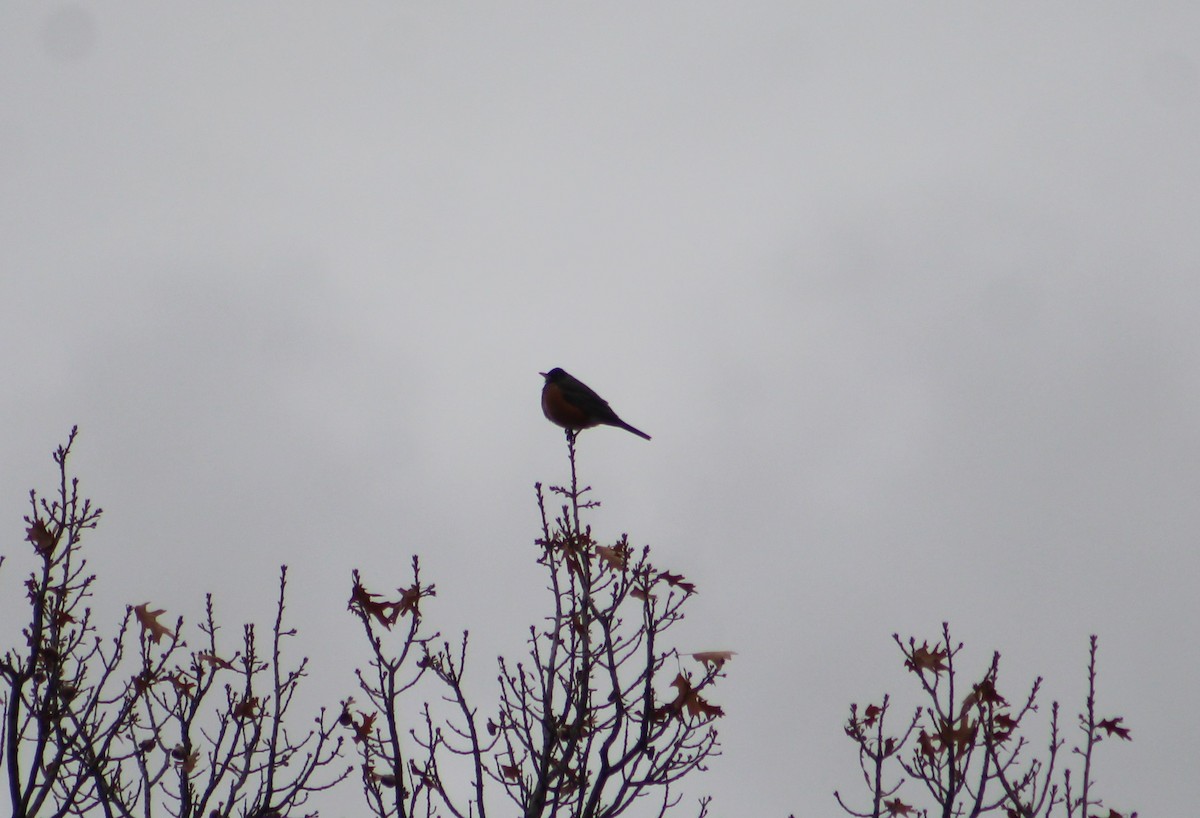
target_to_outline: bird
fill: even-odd
[[[546,372],[539,373],[545,380],[541,396],[542,411],[548,420],[570,431],[575,432],[600,425],[607,425],[621,428],[647,440],[652,439],[649,435],[623,421],[597,393],[561,368],[556,367]]]

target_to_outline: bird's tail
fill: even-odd
[[[651,440],[651,436],[625,422],[618,419],[614,425],[647,440]]]

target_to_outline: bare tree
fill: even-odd
[[[60,481],[52,500],[31,492],[26,538],[33,547],[34,564],[24,585],[30,610],[22,647],[8,648],[0,659],[1,700],[0,755],[14,816],[102,815],[107,816],[268,816],[302,808],[312,793],[334,785],[351,771],[332,767],[340,751],[335,719],[319,715],[314,726],[294,736],[287,730],[288,713],[308,660],[287,668],[282,657],[283,642],[294,633],[284,627],[286,568],[281,571],[276,613],[267,650],[261,649],[253,624],[243,627],[240,648],[223,656],[211,596],[200,631],[203,648],[188,652],[181,617],[170,627],[158,621],[165,613],[146,604],[128,607],[113,636],[101,637],[87,603],[97,582],[82,554],[82,534],[96,527],[102,512],[79,494],[78,480],[69,475],[68,459],[77,434],[73,428],[67,443],[53,453]]]
[[[1087,709],[1079,718],[1084,741],[1072,751],[1082,763],[1082,792],[1075,792],[1071,769],[1059,755],[1064,743],[1059,730],[1059,704],[1052,703],[1046,752],[1038,756],[1023,729],[1031,714],[1036,713],[1042,680],[1038,677],[1016,706],[1010,703],[998,690],[1000,655],[997,651],[978,682],[967,681],[955,662],[964,645],[952,641],[948,624],[943,624],[942,640],[932,643],[894,637],[908,670],[916,676],[924,702],[897,734],[889,734],[884,725],[893,701],[889,695],[861,710],[853,703],[844,731],[856,744],[864,782],[871,795],[870,808],[852,809],[837,791],[834,796],[845,811],[856,818],[879,818],[883,816],[977,816],[1000,809],[1007,818],[1094,817],[1089,808],[1103,806],[1091,793],[1091,763],[1094,750],[1103,739],[1114,736],[1131,738],[1120,717],[1097,720],[1094,709],[1097,639],[1090,637]],[[922,790],[930,807],[916,808],[898,795],[907,783],[907,791]],[[1125,818],[1112,809],[1105,818]]]
[[[419,565],[414,558],[412,583],[393,600],[368,592],[356,572],[350,605],[361,621],[373,653],[370,669],[358,676],[369,708],[355,712],[352,700],[345,702],[342,721],[352,731],[363,759],[364,791],[372,811],[379,817],[449,814],[487,818],[489,789],[500,788],[525,816],[616,816],[641,803],[646,814],[661,816],[679,804],[678,782],[702,768],[718,749],[715,721],[724,712],[706,700],[731,653],[718,651],[685,655],[665,644],[669,630],[683,618],[682,608],[696,591],[683,577],[652,565],[648,546],[636,551],[624,536],[610,545],[598,544],[580,518],[600,506],[577,481],[575,433],[567,432],[571,485],[548,489],[562,503],[556,515],[547,512],[547,492],[535,486],[543,526],[536,556],[547,575],[548,613],[543,623],[529,628],[528,654],[518,662],[500,659],[498,707],[485,720],[463,688],[469,638],[467,633],[454,645],[422,630],[419,602],[435,592],[420,582]],[[416,718],[419,728],[406,729],[402,695],[428,673],[437,680],[453,713],[442,718],[426,703]],[[465,762],[468,782],[455,787],[443,771],[453,761]],[[409,625],[399,633],[387,634],[405,616]],[[699,812],[706,815],[708,799],[701,799]]]

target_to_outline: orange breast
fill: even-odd
[[[585,411],[567,401],[559,387],[555,384],[547,384],[542,390],[542,408],[547,419],[562,427],[575,430],[588,428],[597,425],[597,421],[589,418]]]

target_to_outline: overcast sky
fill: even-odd
[[[1098,779],[1109,806],[1150,816],[1193,811],[1200,724],[1194,708],[1198,659],[1200,327],[1200,13],[1192,3],[988,4],[692,3],[521,4],[377,3],[4,3],[0,11],[0,402],[4,552],[19,551],[26,490],[53,485],[49,452],[79,423],[77,472],[107,515],[89,548],[101,581],[95,606],[115,619],[125,604],[148,601],[194,618],[211,590],[227,623],[266,618],[278,565],[289,563],[303,651],[319,659],[310,687],[331,702],[351,692],[350,668],[366,656],[345,606],[352,566],[383,589],[403,582],[414,551],[440,592],[427,614],[445,632],[473,628],[475,679],[488,696],[497,654],[515,655],[540,609],[533,482],[566,479],[563,435],[540,416],[538,371],[559,365],[589,383],[652,442],[606,427],[583,435],[580,468],[605,505],[591,520],[602,537],[625,533],[700,586],[678,646],[739,651],[722,691],[724,754],[690,791],[713,793],[717,815],[839,814],[830,793],[859,787],[854,748],[840,730],[850,701],[917,698],[889,634],[934,638],[948,618],[975,673],[1000,649],[1008,692],[1045,674],[1047,698],[1063,699],[1069,725],[1084,699],[1087,635],[1100,634],[1099,711],[1125,716],[1135,741],[1102,746]],[[20,611],[16,562],[0,573],[4,611]]]

